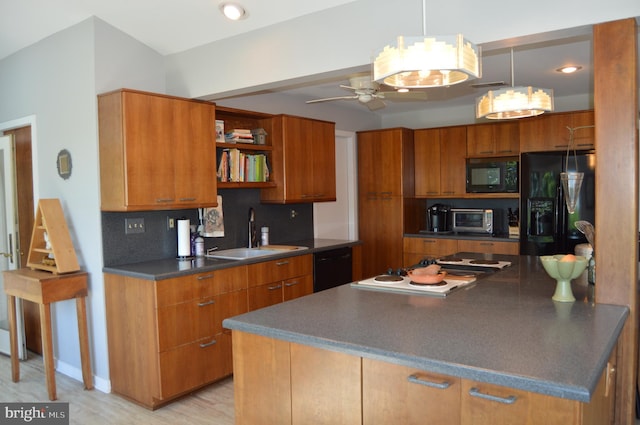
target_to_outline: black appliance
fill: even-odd
[[[430,232],[445,232],[450,231],[450,206],[442,204],[434,204],[428,208],[427,213],[427,230]]]
[[[353,281],[352,274],[352,251],[351,247],[343,247],[314,253],[314,276],[313,291],[316,292],[342,285]]]
[[[516,157],[504,157],[502,158],[469,158],[466,162],[466,193],[516,193],[518,190],[518,161]]]
[[[544,152],[522,153],[521,160],[520,215],[520,255],[544,255],[573,253],[576,245],[587,242],[585,237],[575,226],[575,221],[584,220],[594,223],[595,211],[595,153],[591,151],[570,152],[567,162],[567,154],[562,152]],[[560,175],[562,171],[576,171],[576,163],[579,172],[584,172],[584,177],[574,214],[569,214],[567,210]]]

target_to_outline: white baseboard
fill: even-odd
[[[72,378],[76,380],[82,384],[83,382],[81,369],[56,359],[55,369],[56,371]],[[92,375],[93,378],[94,388],[102,392],[107,393],[111,392],[110,380],[105,379]]]

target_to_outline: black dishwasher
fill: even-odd
[[[351,247],[344,247],[318,252],[314,254],[314,284],[313,286],[314,292],[317,292],[352,282],[352,252]]]

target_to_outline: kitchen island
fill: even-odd
[[[500,423],[498,417],[517,419],[519,423],[571,424],[600,423],[609,414],[614,390],[611,382],[612,360],[618,337],[629,313],[626,307],[593,303],[593,287],[572,284],[577,302],[559,303],[551,300],[556,284],[544,271],[537,257],[492,255],[494,259],[511,261],[512,265],[444,298],[374,291],[346,285],[225,320],[222,325],[233,330],[234,373],[237,423],[304,423],[312,415],[313,423],[384,423],[380,417],[395,418],[410,422],[408,410],[416,410],[428,401],[424,397],[415,405],[397,405],[391,401],[398,395],[405,400],[411,399],[412,390],[393,384],[397,374],[409,385],[443,393],[430,411],[444,407],[447,423]],[[485,258],[482,254],[463,253],[464,257]],[[391,412],[402,416],[383,416]],[[550,416],[540,416],[545,410]]]

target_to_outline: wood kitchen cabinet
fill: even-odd
[[[403,249],[404,261],[403,265],[406,267],[414,265],[418,263],[426,257],[437,258],[453,254],[459,251],[457,239],[431,238],[405,237],[403,240]]]
[[[336,201],[335,137],[335,123],[287,115],[276,115],[271,120],[271,131],[270,138],[273,146],[271,176],[277,187],[261,189],[261,201],[265,203],[294,203]]]
[[[501,122],[499,123],[480,124],[467,126],[467,156],[472,157],[478,157],[507,156],[518,155],[520,151],[519,126],[519,122]]]
[[[215,107],[212,103],[125,89],[98,95],[101,204],[102,211],[128,211],[194,208],[216,206],[217,196],[215,170]]]
[[[427,424],[450,425],[460,425],[460,410],[454,407],[460,405],[460,379],[448,376],[426,372],[405,366],[392,364],[372,359],[362,358],[362,397],[363,425],[378,425],[395,424],[412,425]]]
[[[458,252],[473,252],[493,254],[519,255],[519,243],[517,242],[465,239],[429,238],[417,237],[406,237],[403,239],[404,249],[404,266],[406,267],[417,264],[421,260],[426,257],[437,258],[454,254]]]
[[[567,127],[571,128],[594,125],[594,116],[593,111],[579,111],[575,112],[568,112],[548,114],[544,114],[537,117],[528,118],[519,122],[520,128],[520,146],[521,152],[540,151],[566,151],[568,147],[570,139],[570,133]],[[574,143],[571,149],[594,149],[595,143],[594,128],[582,128],[574,132]]]
[[[518,241],[511,242],[503,241],[480,240],[468,239],[459,239],[457,248],[459,252],[474,252],[494,254],[519,255],[519,245]]]
[[[239,331],[233,331],[235,416],[237,425],[252,424],[361,424],[365,425],[408,424],[476,425],[600,425],[612,423],[615,394],[615,349],[589,403],[562,398],[419,370],[410,367],[294,343]]]
[[[264,337],[257,335],[233,331],[235,419],[236,425],[306,424],[331,425],[337,424],[350,425],[362,425],[361,368],[361,361],[358,357]]]
[[[390,267],[397,268],[402,264],[402,237],[405,231],[417,232],[424,221],[426,208],[423,201],[419,202],[413,197],[414,189],[413,131],[402,128],[357,132],[358,175],[358,201],[359,239],[363,240],[362,251],[362,277],[367,278],[382,273]]]
[[[111,388],[113,392],[148,408],[154,409],[188,392],[232,374],[231,333],[222,327],[222,320],[247,312],[247,266],[231,268],[156,281],[111,274],[104,274]]]
[[[307,254],[248,265],[248,307],[250,311],[265,307],[313,293],[313,255]]]
[[[415,197],[429,197],[459,197],[466,194],[466,171],[467,139],[465,126],[455,126],[435,129],[422,129],[414,131],[415,143],[415,154],[414,158],[415,174]]]

